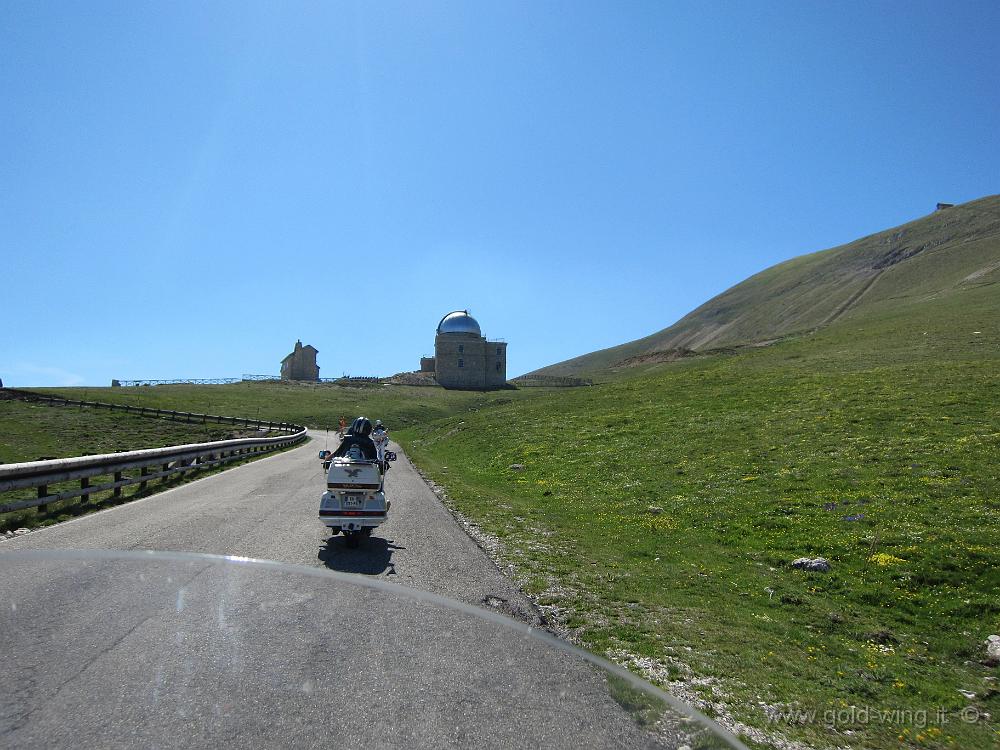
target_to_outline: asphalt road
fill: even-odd
[[[389,519],[355,550],[329,534],[316,516],[325,478],[317,454],[327,438],[314,432],[314,440],[303,446],[153,496],[0,543],[0,628],[4,641],[0,680],[0,744],[6,747],[195,747],[220,744],[259,747],[410,747],[618,747],[679,746],[686,741],[673,716],[661,723],[656,741],[610,696],[606,675],[580,659],[526,635],[538,621],[531,605],[464,532],[401,453],[386,479],[386,493],[393,503]],[[492,606],[522,623],[514,628],[408,595],[403,589],[357,585],[356,578],[182,556],[171,558],[66,555],[39,559],[44,550],[149,550],[241,556],[355,574],[365,579],[395,583],[476,606]],[[34,550],[35,558],[19,561],[8,554]]]
[[[1,543],[0,550],[50,548],[182,551],[241,556],[311,566],[378,577],[473,604],[491,601],[510,602],[509,615],[537,623],[533,608],[459,526],[395,444],[399,458],[386,477],[386,496],[393,502],[388,520],[358,549],[348,549],[342,535],[332,539],[318,519],[319,498],[325,488],[325,476],[316,454],[325,446],[334,449],[338,443],[335,433],[312,431],[313,440],[299,448],[235,468],[144,499]]]

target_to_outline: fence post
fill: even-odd
[[[139,492],[144,491],[147,487],[148,482],[144,480],[139,483]],[[148,473],[148,467],[143,466],[140,470],[140,476],[145,477]]]
[[[39,499],[44,497],[48,495],[48,490],[46,485],[42,485],[37,488],[37,496]],[[44,503],[37,506],[38,512],[46,513],[48,509],[48,504]]]
[[[113,497],[118,498],[122,497],[122,489],[119,485],[113,488]],[[114,482],[118,482],[122,480],[122,471],[114,472],[113,478]]]
[[[163,463],[162,466],[162,470],[164,474],[161,478],[161,484],[169,481],[169,476],[171,476],[167,473],[169,470],[169,463]]]
[[[90,482],[89,477],[85,477],[80,479],[80,486],[82,490],[86,490],[90,486]],[[88,502],[90,496],[90,492],[83,492],[81,495],[81,502]]]

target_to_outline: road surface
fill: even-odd
[[[190,747],[221,744],[266,747],[540,746],[611,747],[679,746],[683,741],[673,717],[660,727],[658,741],[610,696],[606,675],[577,658],[511,628],[401,594],[391,586],[358,586],[349,579],[180,556],[164,560],[69,556],[17,561],[9,553],[48,550],[163,551],[238,556],[337,571],[402,585],[477,606],[490,603],[522,623],[539,624],[531,604],[463,531],[401,453],[385,481],[392,508],[389,520],[357,549],[350,549],[316,519],[325,477],[316,452],[332,437],[316,432],[306,445],[146,498],[1,543],[0,629],[7,643],[0,675],[0,742],[7,747],[55,746]]]

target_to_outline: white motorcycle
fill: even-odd
[[[391,503],[385,498],[382,466],[386,462],[396,460],[395,452],[381,451],[382,460],[376,461],[366,460],[356,445],[344,457],[333,457],[329,451],[320,451],[320,457],[327,471],[327,490],[322,494],[319,512],[319,520],[329,527],[333,535],[344,533],[348,547],[357,547],[362,539],[371,536],[372,531],[386,520]]]

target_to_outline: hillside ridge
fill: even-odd
[[[864,312],[865,308],[961,291],[963,286],[995,283],[1000,277],[1000,195],[993,195],[934,212],[899,226],[877,232],[840,246],[798,256],[763,270],[705,302],[672,325],[646,337],[544,367],[522,376],[576,376],[596,373],[657,359],[657,354],[675,352],[701,353],[722,348],[758,345],[793,335],[811,332]]]

